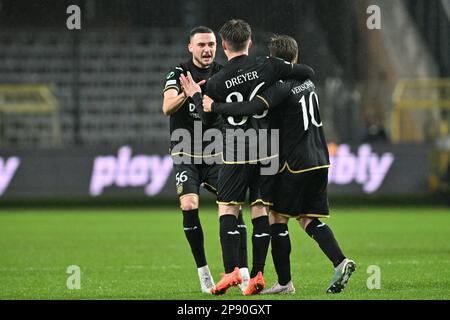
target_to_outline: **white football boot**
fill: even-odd
[[[201,291],[204,293],[211,294],[211,291],[214,289],[215,285],[213,278],[209,269],[208,265],[207,265],[200,268],[198,268],[198,274],[201,286]]]
[[[248,268],[244,267],[245,268],[240,268],[240,272],[242,277],[242,283],[240,284],[239,285],[240,290],[243,292],[244,292],[248,285],[250,280],[250,276]]]
[[[329,293],[340,293],[346,286],[349,279],[352,274],[356,269],[356,265],[354,261],[348,259],[344,259],[335,269],[332,279],[328,288],[326,292]]]
[[[280,285],[277,281],[271,288],[267,289],[266,289],[260,292],[260,294],[294,294],[295,292],[295,288],[292,281],[290,281],[285,285]]]

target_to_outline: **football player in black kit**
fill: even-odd
[[[202,122],[192,100],[185,95],[179,81],[180,75],[190,73],[196,81],[202,83],[220,70],[222,66],[214,62],[216,47],[216,37],[211,29],[201,26],[191,30],[188,48],[192,58],[174,68],[167,74],[164,90],[163,111],[166,116],[170,116],[171,154],[175,163],[174,168],[176,175],[176,185],[183,217],[183,227],[198,269],[198,275],[200,280],[202,292],[210,293],[215,286],[205,256],[203,232],[199,217],[199,185],[212,192],[217,193],[217,181],[220,164],[204,164],[202,150],[194,149],[194,128],[198,128]],[[242,213],[239,213],[238,231],[243,235],[239,250],[239,266],[244,278],[249,279],[247,260],[246,227],[242,218]],[[189,152],[179,152],[175,151],[177,144],[177,129],[187,131],[192,139]],[[201,126],[201,133],[210,128],[216,128],[221,129],[222,123],[221,118],[216,118],[209,127]]]
[[[327,195],[329,156],[319,111],[319,100],[313,83],[310,79],[304,82],[290,79],[285,81],[279,81],[260,94],[253,101],[238,103],[215,103],[206,95],[203,101],[204,111],[237,116],[249,116],[269,110],[270,127],[280,129],[280,173],[275,177],[274,202],[270,215],[272,250],[273,261],[278,275],[278,282],[271,288],[261,292],[267,294],[294,293],[295,289],[291,280],[289,256],[291,249],[287,223],[290,217],[296,218],[301,226],[318,244],[335,268],[333,277],[327,289],[327,293],[339,293],[344,289],[349,278],[356,268],[356,263],[344,256],[330,228],[318,218],[329,218],[329,211]],[[270,55],[282,58],[295,63],[298,58],[298,45],[292,37],[282,35],[273,37],[269,45]]]
[[[268,216],[268,206],[271,205],[270,190],[261,177],[261,158],[257,155],[249,154],[249,144],[241,145],[236,144],[234,139],[224,139],[223,150],[224,164],[219,171],[218,192],[217,202],[219,206],[220,236],[225,273],[213,291],[214,294],[224,294],[228,288],[241,282],[241,276],[237,267],[238,263],[237,255],[240,235],[237,229],[237,217],[240,205],[244,203],[248,190],[253,228],[252,241],[253,258],[250,282],[243,294],[250,295],[260,292],[265,286],[263,275],[265,261],[270,241],[270,230]],[[295,65],[278,58],[264,57],[252,57],[247,54],[251,45],[251,27],[243,20],[230,20],[223,25],[219,33],[222,39],[222,46],[229,62],[206,83],[206,94],[219,102],[246,101],[250,100],[258,93],[281,78],[286,78],[290,77],[304,80],[313,76],[314,72],[310,67],[303,65]],[[262,114],[249,117],[231,117],[223,114],[223,137],[227,137],[227,131],[268,129],[269,124],[266,110]],[[192,96],[199,110],[202,109],[200,92],[197,88],[197,93]],[[245,154],[245,161],[236,161],[236,155]],[[207,124],[212,118],[210,113],[202,117]],[[184,86],[196,85],[188,78]],[[279,157],[275,154],[269,157]]]

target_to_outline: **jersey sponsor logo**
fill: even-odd
[[[191,117],[195,119],[201,119],[200,116],[197,111],[195,104],[191,103],[189,103],[189,112]]]
[[[132,148],[128,146],[123,146],[118,151],[117,157],[113,155],[99,156],[95,158],[90,183],[90,194],[93,196],[98,196],[102,194],[106,188],[114,186],[119,188],[134,187],[145,187],[145,193],[149,196],[153,196],[158,194],[166,184],[173,167],[171,156],[166,156],[162,157],[155,155],[150,156],[146,155],[138,155],[132,156]]]
[[[329,183],[333,183],[339,185],[347,185],[355,182],[362,186],[363,191],[369,194],[373,193],[379,189],[392,166],[394,162],[394,155],[389,152],[379,154],[372,152],[372,147],[368,144],[360,145],[356,154],[351,152],[349,145],[345,144],[337,145],[331,143],[328,147],[330,155]]]
[[[17,157],[11,157],[7,159],[0,157],[0,196],[1,196],[5,193],[20,165],[20,159]]]

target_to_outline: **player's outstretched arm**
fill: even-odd
[[[183,104],[187,98],[183,91],[179,93],[178,93],[176,89],[169,89],[164,92],[163,104],[162,109],[164,115],[169,116],[175,113]]]
[[[248,102],[243,102],[221,103],[215,103],[212,99],[207,96],[204,96],[203,100],[204,112],[210,112],[220,114],[224,114],[232,116],[249,116],[261,113],[267,108],[263,101],[257,97],[253,100]]]
[[[179,68],[175,68],[170,71],[167,75],[166,80],[165,87],[163,91],[163,102],[162,111],[166,116],[170,116],[178,111],[179,109],[184,103],[187,98],[185,94],[181,89],[180,83],[177,79],[179,75]]]
[[[260,114],[267,109],[277,107],[291,94],[290,85],[280,81],[272,85],[261,94],[256,96],[253,100],[247,102],[215,103],[211,98],[206,95],[203,98],[203,106],[205,112],[211,112],[233,116],[250,116]]]

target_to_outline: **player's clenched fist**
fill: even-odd
[[[212,103],[214,102],[209,96],[205,95],[203,97],[203,108],[204,112],[211,112],[212,110]]]

